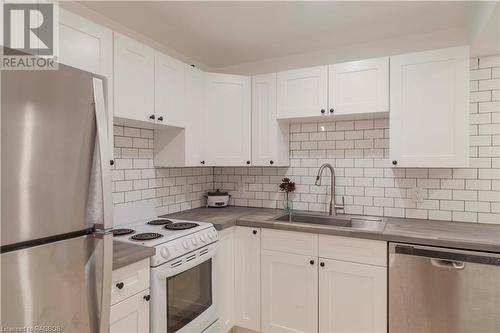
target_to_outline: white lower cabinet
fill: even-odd
[[[216,260],[217,277],[218,277],[216,294],[219,314],[219,328],[221,333],[226,333],[231,330],[234,325],[234,290],[235,284],[234,275],[235,271],[234,254],[234,228],[232,227],[219,232],[219,243],[217,251]]]
[[[281,252],[263,250],[262,256],[262,332],[317,332],[318,322],[318,266],[316,258],[308,256],[285,253]]]
[[[386,332],[387,316],[387,269],[384,267],[320,258],[319,277],[319,332],[329,332],[333,333],[342,332]]]
[[[261,302],[260,298],[261,286],[260,280],[261,274],[261,258],[260,254],[261,250],[260,233],[260,229],[240,226],[235,227],[234,243],[235,285],[235,325],[248,329],[256,331],[261,331]]]
[[[110,333],[122,333],[126,332],[135,333],[145,333],[149,332],[149,326],[150,286],[150,275],[149,258],[120,268],[113,271],[112,276],[112,283],[110,317]]]
[[[145,333],[149,332],[149,301],[145,299],[149,297],[149,288],[140,293],[134,295],[112,306],[110,312],[110,332],[113,333],[125,333],[123,332]]]

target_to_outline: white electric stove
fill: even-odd
[[[152,332],[182,333],[187,332],[208,332],[218,325],[218,316],[215,301],[216,271],[214,263],[217,246],[218,234],[211,223],[161,218],[157,217],[154,209],[148,202],[140,202],[115,207],[114,214],[114,240],[150,246],[156,248],[156,254],[151,257],[151,302],[150,315]]]

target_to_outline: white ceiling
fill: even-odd
[[[178,2],[156,1],[97,1],[79,3],[154,40],[187,56],[211,67],[216,68],[338,47],[416,34],[423,34],[439,30],[465,28],[471,25],[472,19],[478,9],[478,2],[408,2],[310,2]]]

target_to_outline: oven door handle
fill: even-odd
[[[215,244],[209,251],[202,255],[188,262],[175,267],[171,267],[168,263],[168,268],[162,269],[157,269],[160,267],[153,268],[154,274],[157,279],[163,279],[171,277],[176,275],[182,272],[192,268],[206,261],[215,257],[217,247]]]

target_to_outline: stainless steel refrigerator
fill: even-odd
[[[58,70],[34,71],[2,71],[1,78],[1,324],[3,329],[22,328],[29,330],[35,327],[46,326],[45,331],[84,332],[109,331],[109,316],[112,261],[112,236],[107,230],[112,227],[112,207],[111,203],[107,115],[105,105],[105,80],[96,75],[60,64]]]

